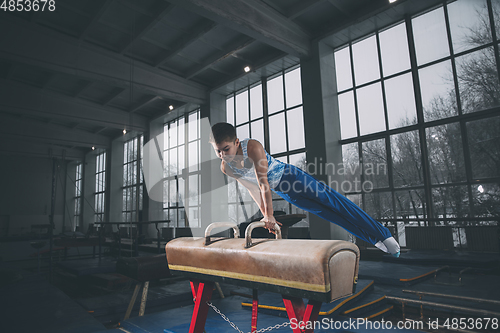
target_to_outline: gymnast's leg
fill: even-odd
[[[292,165],[287,165],[281,181],[275,189],[275,192],[287,201],[304,210],[308,211],[342,227],[357,237],[374,245],[385,252],[389,252],[395,256],[399,256],[399,245],[392,236],[387,228],[374,219],[352,202],[342,195],[323,183],[320,182],[310,175]]]

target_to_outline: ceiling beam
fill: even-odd
[[[91,87],[94,83],[89,81],[88,81],[82,85],[73,95],[74,98],[76,98],[80,96],[84,91]]]
[[[197,104],[204,104],[207,100],[207,87],[200,84],[189,81],[178,75],[166,72],[160,72],[155,68],[139,62],[133,62],[128,58],[92,45],[54,32],[50,33],[46,29],[23,23],[20,19],[4,14],[0,20],[0,31],[6,31],[0,35],[0,58],[18,64],[22,64],[39,67],[43,69],[60,73],[65,73],[85,80],[99,82],[126,89],[130,87],[132,79],[135,90],[148,94],[160,96],[170,99]]]
[[[288,10],[286,14],[288,18],[292,20],[306,12],[310,9],[317,5],[318,5],[326,1],[327,0],[308,0],[306,1],[300,1],[294,6]]]
[[[106,98],[105,100],[101,102],[101,105],[105,106],[105,105],[109,104],[109,103],[120,95],[126,90],[122,88],[115,88]]]
[[[148,122],[145,117],[138,115],[131,115],[127,112],[103,106],[83,100],[70,97],[33,87],[22,83],[0,79],[0,90],[3,96],[0,100],[0,111],[5,111],[10,113],[42,116],[54,119],[68,120],[79,123],[81,122],[93,125],[121,129],[125,127],[134,129],[140,131],[146,131],[148,127]]]
[[[348,18],[352,16],[352,12],[348,10],[345,6],[345,4],[341,3],[344,1],[334,0],[328,0],[330,4],[338,10]]]
[[[99,4],[99,6],[96,12],[92,18],[80,33],[79,38],[80,41],[85,39],[85,38],[89,32],[95,25],[112,4],[114,0],[105,0],[107,1],[91,2],[94,4]]]
[[[28,140],[7,138],[3,138],[0,142],[0,154],[5,155],[23,155],[35,157],[54,158],[59,158],[69,160],[84,160],[85,155],[83,150],[66,147],[61,147],[57,145],[49,144],[38,142],[33,142]]]
[[[271,7],[263,2],[258,0],[231,0],[230,6],[226,0],[167,0],[170,2],[183,7],[222,25],[228,26],[234,30],[274,47],[282,51],[297,57],[307,57],[310,53],[310,36],[298,25],[294,23]]]
[[[158,100],[160,100],[163,98],[156,96],[152,96],[143,101],[138,103],[131,107],[130,113],[132,113],[136,112],[147,105],[148,105]]]
[[[110,147],[111,141],[108,137],[75,129],[70,129],[63,127],[30,120],[3,114],[0,117],[0,137],[5,138],[32,140],[35,142],[43,142],[53,144],[71,145],[71,146],[88,148],[94,146],[97,148],[106,148]]]
[[[138,33],[133,36],[132,40],[128,43],[121,49],[119,53],[123,55],[134,43],[143,37],[156,26],[159,21],[160,21],[170,13],[175,6],[171,4],[168,4],[163,10],[158,12],[156,16],[151,20],[151,22]]]
[[[186,78],[190,79],[194,77],[208,68],[213,66],[220,61],[221,61],[228,57],[245,48],[255,42],[255,39],[248,38],[243,41],[238,40],[230,44],[226,47],[224,51],[218,52],[209,57],[201,64],[193,68],[186,74]]]
[[[204,35],[216,28],[217,24],[209,22],[198,26],[186,36],[180,37],[181,40],[174,44],[171,50],[169,50],[162,55],[159,60],[155,63],[154,67],[159,67],[161,66],[170,59],[179,53],[184,49],[193,43],[197,41]]]

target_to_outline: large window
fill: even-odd
[[[500,2],[483,0],[459,0],[438,7],[341,47],[334,52],[344,165],[358,172],[346,175],[347,180],[358,180],[362,186],[347,191],[347,196],[374,217],[390,225],[398,223],[428,225],[475,225],[496,223],[500,215],[499,201],[500,193],[500,94],[498,52],[499,46]]]
[[[164,216],[164,220],[170,220],[173,225],[177,227],[188,227],[193,228],[200,227],[200,211],[201,199],[200,192],[201,186],[200,153],[200,111],[196,110],[176,119],[168,122],[164,124],[164,149],[163,156],[165,169],[164,170],[164,198],[163,202]]]
[[[95,209],[94,222],[104,222],[105,206],[105,201],[106,179],[106,152],[102,152],[96,156],[96,168],[95,199]]]
[[[124,143],[123,188],[123,201],[122,216],[123,222],[135,222],[139,221],[138,212],[142,211],[143,197],[143,180],[142,167],[140,161],[143,155],[142,151],[143,139],[142,135],[129,140]]]
[[[74,230],[78,230],[80,227],[82,215],[82,196],[83,174],[83,164],[79,162],[76,166],[75,177],[75,185],[74,208],[74,216],[73,218]]]
[[[286,163],[290,163],[302,168],[306,166],[304,129],[302,99],[302,90],[300,76],[300,67],[294,67],[278,73],[228,96],[226,100],[227,121],[236,127],[237,135],[240,140],[251,138],[259,141],[272,156]],[[259,210],[247,190],[238,185],[234,180],[229,179],[229,215],[232,220],[238,223],[245,222],[259,214]],[[287,203],[277,195],[273,194],[273,208],[288,213],[303,213],[303,211]]]

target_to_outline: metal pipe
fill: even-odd
[[[466,301],[479,302],[491,303],[493,304],[500,305],[500,301],[486,299],[476,298],[472,297],[460,296],[445,294],[429,292],[425,292],[410,290],[401,290],[406,293],[410,293],[425,296],[432,296],[462,300]]]
[[[462,274],[465,273],[465,272],[473,269],[472,267],[468,267],[464,269],[459,272],[459,283],[462,284]]]
[[[490,316],[500,317],[500,313],[496,312],[463,307],[444,304],[432,302],[423,301],[411,299],[407,299],[398,297],[390,296],[386,296],[386,299],[393,301],[404,303],[423,305],[441,308],[460,311],[475,314]]]

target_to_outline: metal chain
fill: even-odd
[[[245,333],[242,331],[221,312],[216,306],[209,302],[206,303],[227,322],[231,325],[231,327],[240,333]],[[276,324],[276,325],[261,329],[253,332],[248,332],[251,333],[261,333],[288,326],[291,323],[287,322],[285,322],[281,324]]]

